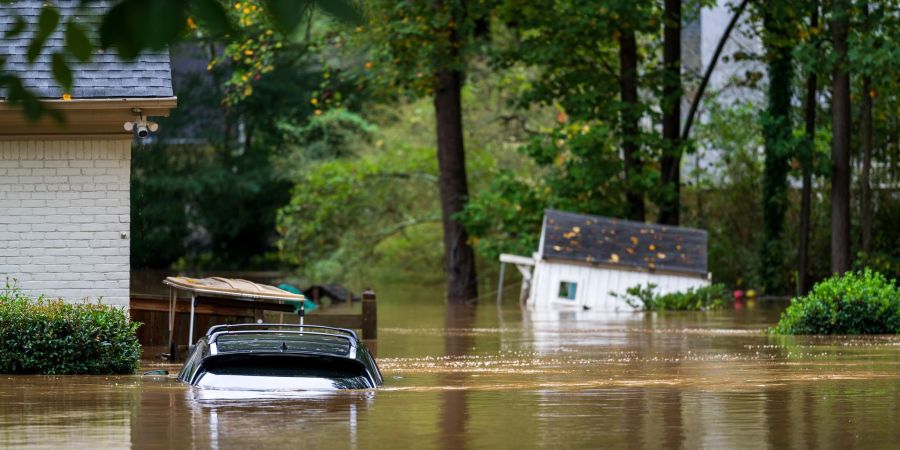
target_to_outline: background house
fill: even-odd
[[[611,292],[622,294],[630,287],[651,283],[658,286],[658,292],[665,293],[680,291],[709,284],[707,269],[707,234],[704,230],[650,224],[551,210],[546,210],[544,218],[539,248],[532,258],[510,255],[501,255],[501,262],[514,264],[523,271],[524,281],[528,285],[527,301],[532,307],[541,308],[556,305],[581,307],[599,310],[631,309],[622,299],[614,297]]]
[[[53,79],[49,55],[64,48],[63,32],[59,31],[47,40],[45,48],[35,64],[29,66],[24,55],[32,34],[26,33],[19,38],[0,40],[0,55],[6,60],[3,69],[19,76],[27,87],[64,115],[65,121],[61,124],[48,117],[32,124],[21,112],[0,101],[0,275],[16,279],[19,286],[29,293],[74,300],[103,297],[104,303],[127,306],[129,301],[130,170],[132,133],[125,131],[123,124],[157,116],[165,116],[177,103],[172,91],[168,52],[142,54],[133,63],[122,63],[112,51],[94,53],[91,64],[72,64],[74,86],[71,92],[64,92]],[[18,16],[25,18],[33,30],[43,1],[20,1],[0,6],[0,35],[5,35]],[[61,2],[56,5],[64,21],[73,16],[80,22],[97,21],[106,9],[102,3]]]

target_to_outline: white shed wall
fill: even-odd
[[[695,277],[621,270],[564,263],[544,260],[540,260],[536,263],[529,303],[532,307],[539,308],[557,306],[586,306],[593,310],[600,311],[632,310],[624,301],[610,295],[611,291],[623,295],[627,289],[637,285],[656,284],[658,292],[667,293],[687,290],[688,288],[705,286],[709,284],[708,280]],[[562,281],[577,283],[575,300],[559,299],[559,286]]]
[[[129,195],[131,144],[129,139],[104,140],[44,140],[0,141],[0,283],[4,277],[17,279],[19,287],[29,294],[63,298],[69,301],[101,297],[104,304],[127,306],[129,302],[129,254],[130,200]]]

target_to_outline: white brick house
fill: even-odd
[[[166,114],[175,106],[167,53],[143,55],[133,63],[123,63],[111,52],[95,54],[91,63],[73,66],[74,82],[70,100],[61,100],[64,93],[52,80],[48,55],[64,46],[60,32],[49,39],[43,54],[34,65],[27,65],[23,56],[30,36],[27,32],[21,40],[0,39],[0,56],[7,59],[5,69],[18,75],[31,90],[44,99],[47,105],[62,111],[66,119],[63,125],[48,118],[35,123],[27,121],[21,111],[8,107],[0,91],[0,278],[16,279],[19,286],[29,294],[63,298],[69,301],[102,297],[104,304],[129,306],[130,174],[132,134],[124,129],[123,124]],[[34,24],[42,4],[38,1],[21,1],[0,7],[0,36],[13,24],[16,14]],[[103,13],[103,6],[89,6],[76,12],[77,2],[58,3],[64,21],[74,15],[95,17]]]

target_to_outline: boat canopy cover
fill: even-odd
[[[200,279],[180,276],[176,277],[168,277],[164,280],[164,284],[180,290],[221,297],[248,298],[266,300],[281,300],[302,301],[306,298],[300,294],[295,294],[270,285],[261,284],[241,279],[232,279],[219,277],[201,278]]]

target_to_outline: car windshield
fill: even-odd
[[[346,356],[350,354],[350,342],[346,337],[304,333],[269,333],[246,333],[222,334],[217,337],[218,353],[272,351],[295,352],[310,352],[340,356]]]

